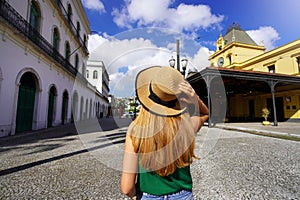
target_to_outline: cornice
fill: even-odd
[[[209,61],[210,60],[218,56],[219,55],[224,53],[230,49],[234,47],[242,47],[250,49],[265,50],[265,47],[263,46],[258,46],[252,45],[241,43],[236,42],[232,42],[232,43],[226,46],[221,50],[217,51],[209,57]]]
[[[272,50],[263,54],[261,54],[248,60],[242,63],[245,63],[240,66],[245,67],[247,67],[253,64],[254,63],[260,62],[265,60],[268,59],[282,55],[282,54],[290,51],[295,49],[299,49],[300,47],[300,39],[282,46]],[[300,52],[293,54],[290,56],[293,57],[293,55],[300,55]],[[275,60],[274,62],[276,62]],[[293,44],[294,43],[296,44]]]

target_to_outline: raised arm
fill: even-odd
[[[192,87],[188,82],[184,82],[179,85],[179,88],[183,95],[182,95],[180,100],[185,103],[194,107],[194,111],[195,112],[191,113],[191,119],[195,132],[198,132],[204,123],[208,118],[208,112],[209,112],[207,107],[205,104],[196,93],[194,89]]]

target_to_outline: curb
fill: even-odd
[[[221,125],[217,125],[214,127],[221,129],[236,131],[239,131],[253,134],[272,137],[283,139],[293,140],[296,141],[300,141],[300,135],[287,133],[283,132],[270,131],[262,130],[252,129],[240,127],[225,126]]]

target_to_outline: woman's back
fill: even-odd
[[[121,189],[123,193],[130,197],[136,196],[139,192],[142,193],[143,199],[172,196],[173,199],[192,198],[192,180],[190,172],[190,165],[196,157],[194,153],[195,143],[195,134],[207,119],[208,115],[208,110],[206,106],[196,94],[192,87],[186,82],[178,71],[169,67],[152,67],[142,71],[137,75],[136,82],[136,94],[142,106],[139,116],[134,120],[128,129],[126,137],[122,176],[121,181]],[[195,108],[194,112],[189,114],[187,107],[191,103]]]
[[[145,169],[149,171],[154,171],[161,176],[166,176],[172,174],[178,168],[182,168],[190,165],[195,157],[194,152],[194,131],[188,113],[178,116],[171,117],[159,116],[149,112],[145,109],[141,108],[140,114],[132,123],[128,132],[131,138],[135,153],[139,154],[139,164]]]

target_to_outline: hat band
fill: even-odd
[[[176,106],[177,100],[177,99],[172,100],[168,101],[164,101],[159,98],[153,91],[152,89],[151,82],[149,86],[150,95],[148,96],[153,102],[154,100],[154,102],[167,107],[170,108],[172,108]]]

